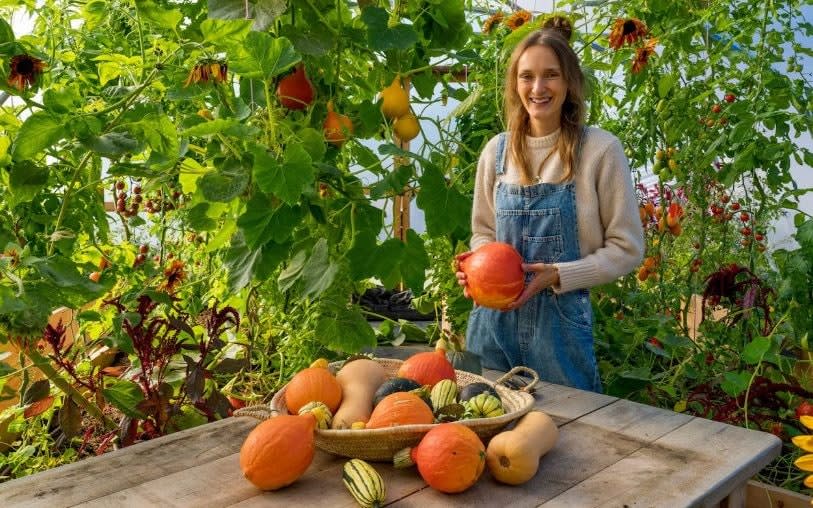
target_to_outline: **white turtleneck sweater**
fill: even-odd
[[[575,188],[578,235],[581,259],[574,261],[555,263],[559,273],[559,284],[553,290],[561,293],[608,283],[630,272],[641,262],[644,251],[643,232],[639,217],[637,200],[627,160],[621,143],[613,134],[598,128],[589,127],[582,146],[581,161],[572,176]],[[488,142],[480,156],[476,177],[472,215],[472,237],[470,245],[473,250],[488,242],[495,241],[496,216],[495,211],[495,167],[498,135]],[[554,147],[560,131],[540,138],[528,137],[528,144],[531,178],[542,182],[559,183],[562,175],[562,165],[557,153],[552,154],[540,169],[540,163]],[[506,141],[505,154],[506,158],[505,171],[501,178],[502,182],[518,184],[521,180],[518,170],[508,159],[509,144]]]

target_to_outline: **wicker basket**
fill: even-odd
[[[394,454],[401,449],[416,445],[425,433],[438,424],[414,424],[380,429],[340,430],[317,430],[315,434],[315,444],[319,449],[336,455],[373,461],[391,461]],[[458,369],[456,382],[460,387],[477,382],[483,382],[495,387],[502,400],[506,414],[496,417],[463,420],[459,422],[475,431],[484,441],[495,435],[510,423],[531,410],[534,404],[534,397],[530,393],[539,377],[532,369],[517,366],[493,383],[484,377]],[[274,394],[269,406],[254,406],[241,409],[234,413],[239,416],[252,416],[263,420],[278,414],[288,414],[284,395],[287,385]],[[519,391],[508,388],[502,384],[518,373],[528,373],[534,380]],[[389,377],[395,377],[402,360],[376,358],[385,368]],[[342,362],[330,363],[331,370],[335,372],[341,367]]]

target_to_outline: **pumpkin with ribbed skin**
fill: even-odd
[[[302,406],[313,401],[318,401],[324,403],[332,413],[335,413],[340,404],[342,397],[342,389],[340,383],[327,369],[319,367],[308,367],[296,373],[285,388],[285,401],[289,413],[297,413]]]
[[[468,292],[474,302],[481,306],[501,310],[506,309],[521,293],[524,287],[525,275],[521,265],[523,261],[521,256],[510,244],[499,242],[491,242],[480,247],[460,262],[460,270],[466,274]]]
[[[466,426],[456,423],[443,423],[429,431],[415,448],[408,448],[397,452],[394,458],[395,467],[407,467],[416,463],[420,475],[429,486],[444,493],[459,493],[469,488],[479,479],[485,467],[485,447],[475,432]]]
[[[385,428],[393,426],[415,424],[433,424],[434,417],[432,411],[426,402],[417,395],[410,392],[397,392],[389,395],[380,401],[373,411],[366,425],[366,429]]]
[[[446,357],[445,352],[440,350],[423,352],[412,355],[404,361],[397,372],[397,376],[404,378],[411,379],[422,385],[434,386],[438,382],[444,379],[456,380],[456,374],[454,368]]]
[[[311,413],[300,415],[279,415],[262,422],[249,433],[240,450],[240,465],[244,475],[252,484],[263,490],[276,490],[294,482],[306,471],[313,459],[315,449],[314,444],[314,433],[317,423],[316,417]]]

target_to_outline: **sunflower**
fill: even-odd
[[[813,452],[813,435],[800,435],[792,438],[793,444],[806,452]],[[793,464],[798,468],[807,472],[813,472],[813,453],[808,453],[798,458]],[[809,429],[813,430],[813,416],[804,415],[800,417],[800,422]],[[809,474],[804,481],[804,485],[808,488],[813,489],[813,474]]]
[[[10,86],[22,92],[25,88],[33,86],[42,72],[46,65],[42,60],[27,54],[20,54],[12,57],[10,61],[10,73],[7,81]]]
[[[632,73],[638,73],[643,69],[647,63],[649,57],[655,53],[655,47],[658,41],[658,38],[651,38],[646,41],[644,45],[636,49],[636,54],[632,66]]]
[[[624,19],[620,18],[615,20],[614,25],[609,38],[609,42],[612,49],[616,50],[622,47],[625,43],[631,45],[644,37],[648,34],[648,29],[645,23],[636,18],[632,18]]]
[[[164,290],[171,293],[179,283],[180,283],[185,279],[186,275],[183,261],[176,259],[174,259],[168,268],[164,270],[165,281],[159,286],[159,289]]]
[[[210,80],[215,83],[221,83],[226,81],[227,77],[228,67],[226,63],[221,61],[206,60],[198,63],[191,70],[184,84],[185,87],[192,83],[208,83]]]
[[[505,20],[504,24],[512,31],[514,31],[527,23],[532,19],[532,14],[528,11],[524,10],[520,10],[515,12]]]
[[[498,25],[502,22],[504,18],[504,14],[500,11],[499,11],[492,15],[483,23],[482,28],[482,32],[485,34],[490,34],[493,28]]]

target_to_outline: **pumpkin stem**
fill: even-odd
[[[404,448],[394,454],[393,459],[393,463],[395,468],[406,468],[415,465],[412,456],[412,452],[413,448]]]

